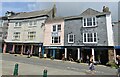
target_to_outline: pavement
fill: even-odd
[[[88,69],[88,65],[85,63],[79,63],[67,61],[57,60],[56,59],[52,60],[47,58],[46,59],[42,58],[39,58],[35,56],[30,57],[32,58],[27,58],[26,59],[27,55],[11,54],[3,54],[3,59],[1,60],[2,64],[2,67],[0,67],[2,70],[2,75],[13,75],[13,72],[15,64],[18,63],[19,65],[19,75],[43,75],[43,70],[46,69],[48,70],[48,75],[116,75],[116,69],[113,69],[109,67],[103,65],[99,65],[95,66],[96,70],[93,72],[89,71]],[[13,60],[11,59],[14,58]]]
[[[16,63],[19,64],[19,75],[43,75],[43,73],[44,69],[48,70],[48,75],[86,75],[86,74],[82,72],[78,72],[69,70],[63,70],[55,68],[43,66],[32,65],[30,64],[22,63],[10,61],[3,61],[2,64],[3,65],[2,70],[2,75],[13,75],[13,73],[14,67]]]

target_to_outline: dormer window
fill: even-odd
[[[83,18],[83,27],[92,27],[96,26],[96,17],[87,17]]]

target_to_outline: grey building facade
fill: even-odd
[[[120,28],[120,21],[116,22],[113,22],[113,26],[112,24],[113,29],[113,33],[114,37],[113,35],[114,39],[114,47],[115,53],[116,55],[120,55],[120,40],[119,42],[120,34],[119,30]]]
[[[69,59],[70,54],[72,54],[72,58],[75,60],[80,60],[84,62],[88,61],[87,60],[87,56],[90,57],[90,55],[94,55],[94,61],[102,61],[102,63],[107,63],[109,59],[109,57],[105,57],[109,55],[108,53],[108,49],[111,48],[113,48],[113,39],[111,39],[111,46],[110,43],[110,37],[113,37],[112,36],[112,35],[110,36],[109,32],[110,33],[111,31],[111,34],[112,34],[112,30],[111,20],[110,17],[111,19],[110,15],[108,20],[107,17],[107,16],[111,14],[110,13],[109,11],[107,12],[99,12],[90,8],[89,8],[83,12],[83,13],[78,16],[65,17],[64,34],[65,32],[64,36],[65,54],[66,55],[65,58],[68,59]],[[110,31],[109,31],[108,30],[108,26],[109,28]],[[110,25],[107,24],[110,23]]]

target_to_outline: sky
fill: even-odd
[[[0,6],[1,4],[0,8],[2,8],[0,11],[0,16],[6,15],[5,14],[6,11],[21,12],[29,12],[39,10],[49,9],[53,7],[54,4],[56,4],[57,10],[57,16],[68,16],[79,15],[88,8],[91,8],[96,10],[102,12],[103,5],[104,6],[110,7],[109,8],[111,12],[113,22],[114,21],[118,21],[118,2],[4,2],[0,3]],[[119,4],[120,6],[120,3]],[[120,20],[120,17],[119,18]]]

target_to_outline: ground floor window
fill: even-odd
[[[97,43],[97,33],[83,33],[83,43]]]

